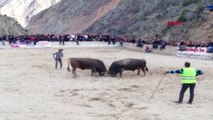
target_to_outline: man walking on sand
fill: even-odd
[[[194,96],[194,91],[196,84],[196,76],[202,75],[204,73],[200,70],[196,70],[196,69],[189,66],[192,65],[188,62],[185,62],[184,67],[185,65],[185,67],[179,70],[177,70],[167,71],[166,74],[168,73],[175,74],[181,74],[181,77],[182,87],[180,91],[179,100],[174,102],[177,103],[181,103],[183,102],[184,94],[188,87],[189,89],[190,87],[190,95],[189,99],[188,104],[192,104]]]
[[[63,49],[59,49],[58,52],[57,52],[53,54],[53,58],[55,59],[55,69],[57,69],[58,63],[59,61],[60,65],[60,69],[62,69],[62,62],[63,52],[62,54]]]

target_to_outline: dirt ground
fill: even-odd
[[[211,60],[190,59],[167,55],[149,54],[118,48],[68,48],[64,49],[63,68],[62,70],[55,70],[52,55],[57,49],[50,48],[46,49],[0,49],[0,102],[0,120],[189,120],[213,120],[213,114],[212,110],[213,102],[213,77],[212,73],[213,69],[213,61]],[[123,78],[115,77],[94,77],[90,76],[90,71],[77,70],[79,77],[77,78],[73,78],[71,73],[66,70],[67,64],[67,59],[70,57],[87,57],[96,58],[104,61],[107,68],[110,66],[113,61],[125,58],[142,58],[146,59],[149,71],[145,77],[143,75],[137,76],[137,72],[127,71],[123,73]],[[174,101],[178,100],[179,91],[181,86],[180,81],[180,77],[177,75],[166,75],[154,97],[150,103],[149,100],[164,72],[168,70],[178,69],[182,68],[185,61],[191,62],[193,67],[202,70],[205,74],[199,77],[195,92],[194,103],[191,105],[187,104],[189,96],[189,91],[185,93],[184,104],[175,104]]]

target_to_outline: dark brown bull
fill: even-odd
[[[77,76],[76,72],[77,68],[82,69],[80,70],[91,69],[91,75],[92,77],[94,73],[96,77],[97,75],[97,71],[99,74],[99,76],[105,76],[105,74],[107,70],[104,64],[101,60],[89,58],[71,58],[69,59],[68,60],[68,65],[67,70],[70,72],[69,66],[71,65],[72,67],[72,72],[75,78]]]
[[[119,72],[121,78],[122,76],[122,72],[126,70],[131,70],[133,71],[137,69],[138,71],[137,75],[141,74],[140,73],[140,68],[143,72],[145,77],[145,71],[148,71],[148,69],[146,65],[146,61],[143,59],[138,59],[130,58],[126,58],[128,59],[124,59],[113,62],[110,67],[108,73],[113,77],[115,77]]]

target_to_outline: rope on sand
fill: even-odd
[[[163,80],[163,79],[166,75],[165,73],[160,80],[157,86],[149,100],[150,103],[151,101],[154,96],[154,95],[158,89],[160,85]]]

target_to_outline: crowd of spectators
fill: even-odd
[[[58,35],[50,34],[46,35],[40,34],[35,35],[4,35],[0,36],[0,40],[5,46],[4,41],[8,41],[10,45],[11,44],[18,44],[16,43],[24,44],[28,44],[26,45],[32,44],[36,45],[37,42],[41,41],[58,42],[59,42],[60,45],[65,45],[65,42],[70,41],[102,41],[106,39],[106,37],[95,35],[85,35],[79,34],[73,35],[65,34],[67,35],[56,34]]]
[[[147,44],[152,45],[152,49],[159,49],[160,50],[165,49],[165,48],[167,44],[166,40],[162,39],[142,39],[144,40],[139,39],[137,40],[133,39],[128,41],[131,43],[136,43],[136,47],[142,47],[146,44],[147,46]],[[147,47],[146,48],[147,50]]]
[[[193,41],[171,41],[170,39],[170,41],[162,39],[151,38],[147,39],[148,38],[141,40],[142,39],[135,40],[137,39],[127,39],[123,41],[131,43],[136,44],[136,47],[142,47],[147,44],[152,46],[152,48],[151,48],[147,46],[145,48],[145,52],[150,52],[150,50],[155,49],[157,49],[162,50],[166,48],[166,46],[175,46],[179,47],[179,51],[185,51],[187,47],[202,47],[207,48],[207,53],[213,53],[213,42],[211,41],[207,42],[201,41],[197,42],[195,41],[191,42]]]
[[[6,35],[0,36],[0,42],[2,42],[4,46],[5,45],[4,41],[8,41],[8,43],[12,45],[15,44],[21,44],[32,45],[36,45],[37,42],[41,41],[58,42],[59,42],[60,45],[65,45],[66,42],[72,42],[72,41],[77,43],[78,46],[79,44],[79,42],[82,41],[101,41],[108,42],[109,46],[111,44],[115,45],[116,42],[120,42],[120,43],[122,46],[123,38],[119,37],[115,37],[108,35],[100,35],[88,34],[90,35],[82,34],[77,34],[73,35],[65,34],[66,35],[58,34],[57,35],[51,34],[46,35],[40,34],[36,34],[38,35],[16,35],[18,36],[12,35]]]
[[[148,44],[152,46],[152,48],[147,49],[147,46],[145,49],[146,49],[149,51],[149,49],[157,49],[161,50],[166,48],[167,45],[172,46],[179,46],[179,50],[182,51],[183,51],[187,48],[185,47],[207,47],[207,51],[210,53],[213,53],[213,42],[211,41],[207,43],[203,42],[182,41],[168,41],[161,38],[157,36],[149,38],[139,39],[130,39],[123,37],[117,37],[109,35],[102,35],[88,34],[90,35],[82,34],[78,34],[72,35],[66,34],[64,35],[60,34],[54,35],[56,34],[50,34],[46,35],[40,34],[36,34],[38,35],[4,35],[0,36],[0,42],[2,42],[2,45],[5,45],[4,41],[8,41],[10,45],[11,44],[15,44],[20,43],[18,44],[36,45],[37,42],[42,41],[59,42],[60,45],[65,45],[65,42],[72,41],[76,42],[77,44],[78,45],[79,45],[79,41],[103,41],[108,43],[108,45],[113,44],[113,45],[117,43],[115,42],[119,42],[122,46],[124,41],[125,42],[136,44],[136,47],[143,47],[143,46]]]

